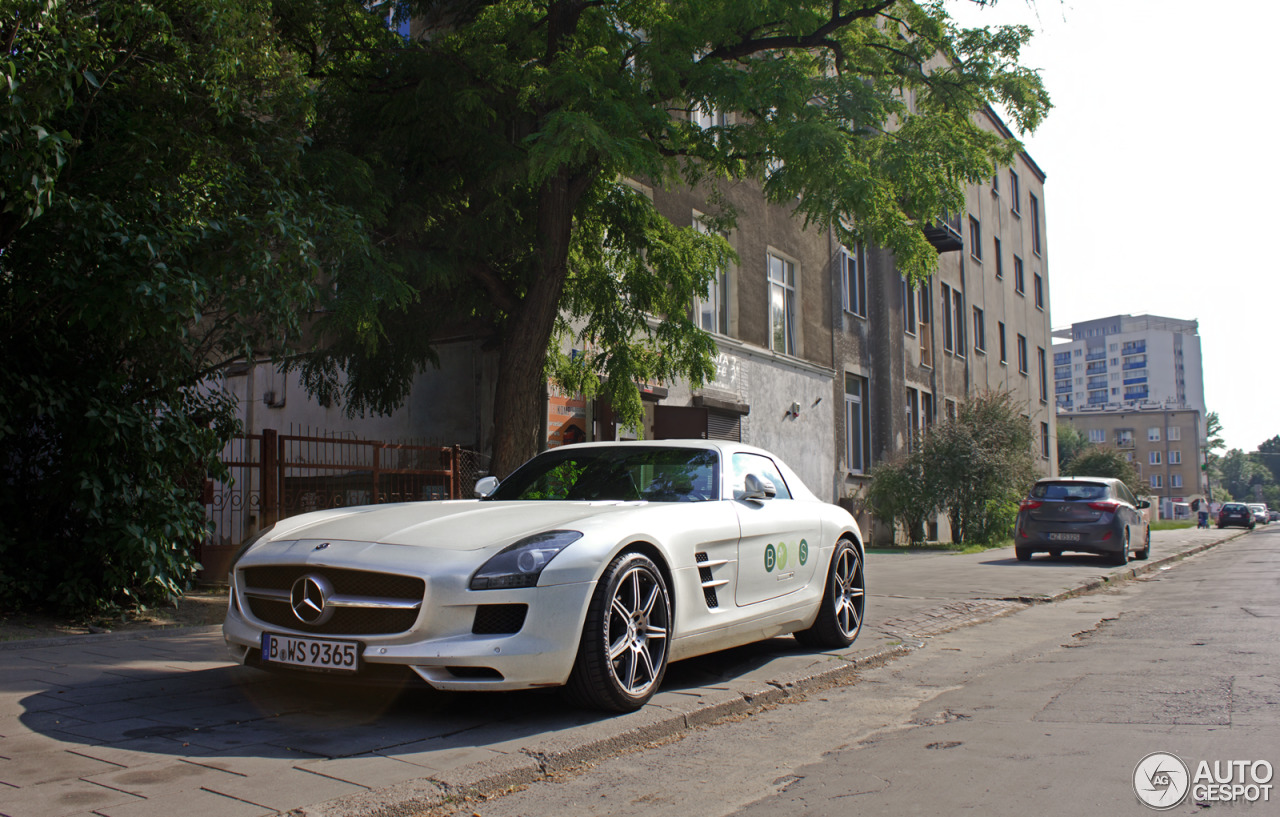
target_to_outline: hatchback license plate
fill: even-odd
[[[357,672],[361,646],[358,642],[338,641],[322,639],[305,638],[263,633],[261,646],[262,660],[267,663],[281,664],[315,670],[346,672]]]
[[[1047,538],[1051,541],[1079,541],[1081,537],[1079,533],[1049,533]]]

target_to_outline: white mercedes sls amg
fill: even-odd
[[[865,607],[864,548],[856,522],[845,510],[817,499],[788,467],[766,451],[744,445],[703,441],[570,444],[539,454],[502,481],[485,477],[476,486],[477,500],[431,501],[338,508],[283,519],[244,548],[232,564],[230,608],[222,631],[235,660],[264,669],[345,676],[357,679],[416,678],[444,690],[498,690],[561,687],[577,705],[624,712],[641,707],[658,690],[669,662],[792,632],[806,647],[836,649],[851,645],[861,628]]]

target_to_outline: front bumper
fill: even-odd
[[[564,685],[576,659],[583,621],[595,584],[587,582],[509,590],[452,592],[424,606],[414,626],[406,632],[389,635],[364,636],[358,635],[328,636],[271,625],[254,618],[233,581],[231,604],[222,631],[231,657],[241,664],[257,665],[263,632],[354,641],[362,645],[360,680],[362,674],[371,678],[385,674],[378,671],[401,665],[433,687],[443,690],[511,690]],[[484,636],[471,632],[477,607],[491,604],[527,604],[527,613],[518,633]],[[306,672],[324,680],[327,674],[289,668],[289,672]]]

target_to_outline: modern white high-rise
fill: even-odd
[[[1071,328],[1054,331],[1053,351],[1055,401],[1060,414],[1094,410],[1120,410],[1144,407],[1188,408],[1198,410],[1201,418],[1206,417],[1201,346],[1197,321],[1149,315],[1119,315],[1072,324]]]

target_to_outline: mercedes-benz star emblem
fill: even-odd
[[[335,609],[327,604],[327,600],[333,593],[333,587],[325,577],[317,574],[307,574],[296,580],[291,588],[290,603],[293,611],[298,620],[309,625],[320,625],[326,623],[333,615]]]

